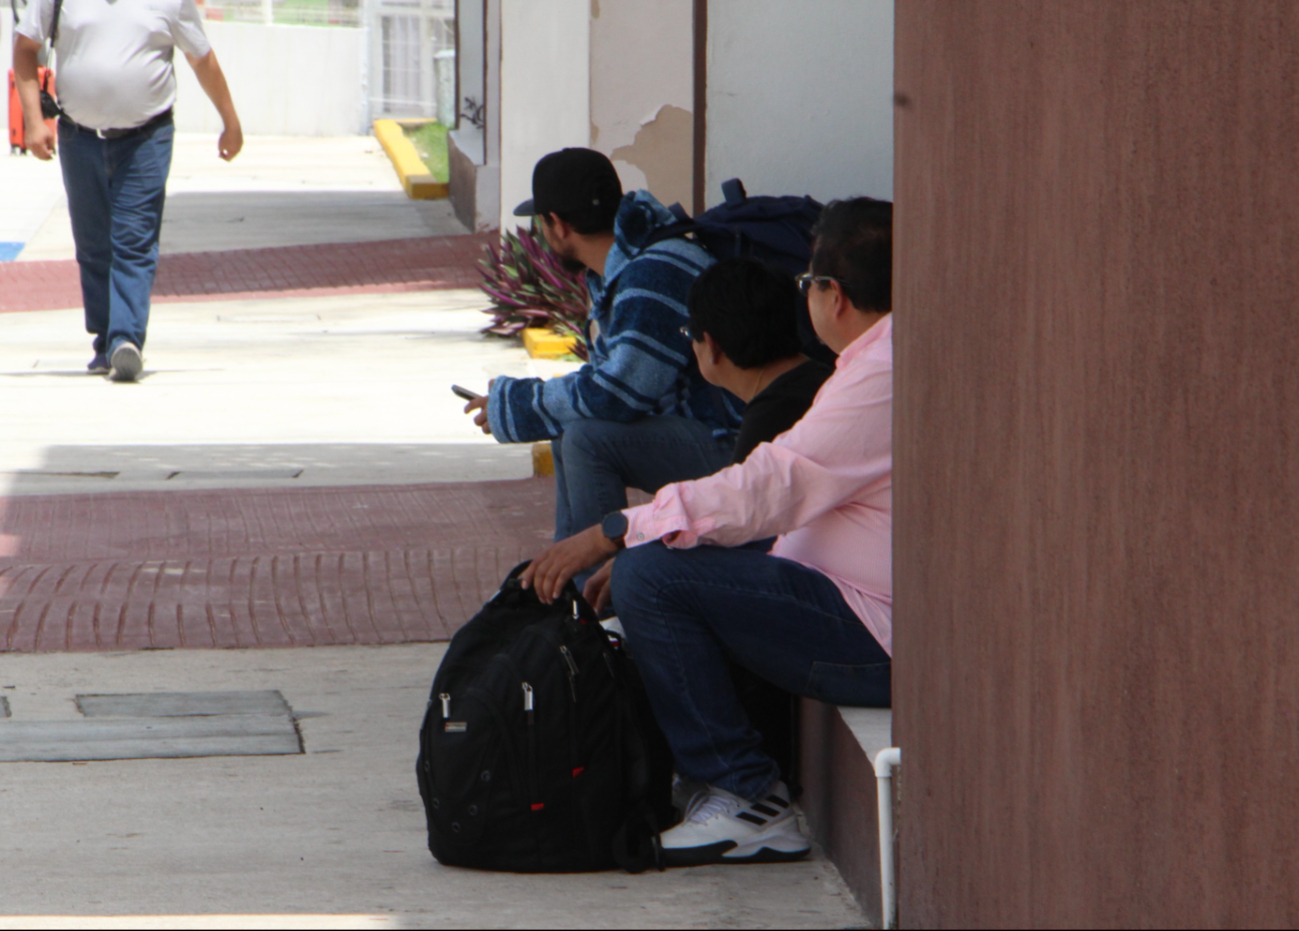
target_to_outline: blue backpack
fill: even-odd
[[[812,230],[824,206],[809,196],[748,196],[740,179],[734,178],[721,185],[724,199],[722,203],[691,218],[678,203],[669,208],[679,221],[657,231],[646,246],[674,237],[690,236],[716,258],[750,257],[795,276],[807,271],[812,253]],[[800,301],[798,327],[805,354],[833,366],[836,355],[816,337],[804,300]]]

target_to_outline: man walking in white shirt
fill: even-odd
[[[152,286],[156,272],[165,189],[171,161],[176,80],[173,63],[175,47],[182,50],[224,122],[218,154],[228,162],[242,148],[242,131],[226,82],[206,36],[194,0],[32,0],[18,27],[13,56],[17,87],[23,107],[27,146],[40,160],[54,157],[56,137],[42,118],[37,66],[41,46],[51,41],[57,57],[60,114],[57,139],[80,272],[87,331],[93,336],[94,357],[88,367],[90,374],[108,374],[113,381],[134,382],[141,373]]]

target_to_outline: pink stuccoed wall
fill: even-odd
[[[1270,926],[1299,924],[1299,4],[1287,2],[1048,2],[909,0],[896,6],[896,194],[895,735],[902,749],[900,902],[903,926]]]

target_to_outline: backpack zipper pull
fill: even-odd
[[[574,658],[571,654],[566,645],[561,645],[559,649],[561,655],[565,661],[572,700],[575,705],[577,703],[576,686],[576,679],[579,674],[579,669]]]
[[[522,689],[524,698],[523,703],[527,719],[527,723],[531,726],[534,722],[534,695],[532,686],[526,682],[522,682]]]
[[[450,706],[451,698],[448,693],[440,693],[439,699],[440,698],[442,714],[444,720],[449,719],[450,715]]]

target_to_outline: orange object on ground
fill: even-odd
[[[8,93],[9,141],[11,148],[11,154],[17,150],[26,155],[25,129],[21,104],[16,86],[15,73],[11,68],[8,73]],[[55,73],[41,66],[38,70],[38,81],[52,95],[57,97]],[[46,120],[52,131],[55,127],[55,120]]]

